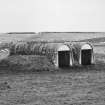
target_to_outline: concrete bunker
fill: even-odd
[[[49,43],[49,45],[48,43],[46,47],[47,51],[46,49],[46,55],[56,67],[62,67],[60,68],[64,67],[67,67],[72,66],[73,62],[72,59],[73,59],[70,52],[70,48],[65,44],[59,43]]]
[[[65,44],[61,43],[43,43],[41,44],[40,45],[38,51],[40,55],[45,55],[50,61],[51,62],[57,67],[67,67],[72,66],[73,62],[72,61],[72,57],[70,52],[70,48]],[[33,48],[35,52],[36,50],[36,46],[35,49]]]
[[[79,42],[77,43],[73,43],[73,50],[72,48],[73,52],[74,64],[85,65],[90,65],[94,63],[94,55],[93,48],[92,44],[84,42]]]

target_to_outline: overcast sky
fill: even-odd
[[[22,31],[32,31],[36,32],[43,31],[93,31],[105,31],[105,0],[0,0],[0,32],[11,32],[13,31],[17,32]]]

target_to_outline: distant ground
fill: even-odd
[[[38,34],[13,34],[1,33],[0,36],[0,41],[5,42],[15,41],[20,40],[24,40],[28,39],[33,36],[36,36]]]
[[[96,38],[100,38],[100,40],[104,40],[101,38],[105,37],[105,33],[103,32],[43,32],[41,33],[37,33],[33,34],[33,33],[28,34],[30,33],[26,34],[20,34],[16,33],[18,34],[14,33],[13,34],[1,33],[0,36],[0,41],[8,42],[9,41],[23,40],[32,41],[32,40],[37,41],[43,40],[46,41],[62,41],[60,40],[67,41],[77,41],[89,39],[91,40],[93,37],[95,41],[96,40],[98,39]]]
[[[42,32],[44,33],[39,33],[39,35],[37,36],[33,36],[28,39],[29,40],[40,40],[55,41],[62,41],[60,40],[67,41],[78,41],[88,39],[96,38],[105,37],[105,33],[103,32]]]
[[[105,36],[103,37],[94,38],[82,40],[80,41],[88,41],[94,43],[96,43],[105,42]]]

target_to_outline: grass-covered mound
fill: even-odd
[[[1,61],[0,62],[0,70],[4,69],[7,70],[15,70],[13,71],[18,70],[24,70],[22,71],[26,70],[39,71],[43,71],[41,70],[45,71],[43,70],[47,71],[46,70],[50,71],[54,70],[54,65],[52,64],[51,63],[47,58],[48,57],[43,56],[33,55],[16,55],[12,56],[9,56],[8,58]]]

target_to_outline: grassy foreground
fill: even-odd
[[[1,70],[3,68],[6,70],[11,71],[15,71],[13,72],[18,71],[16,72],[21,71],[50,71],[54,69],[54,67],[51,63],[45,56],[33,55],[12,55],[14,56],[10,56],[6,59],[5,59],[0,62],[0,66]]]
[[[63,69],[55,70],[54,66],[43,56],[37,56],[33,55],[29,56],[23,56],[19,55],[15,56],[11,56],[1,62],[0,63],[0,105],[105,105],[105,54],[103,54],[97,53],[96,55],[95,53],[96,59],[96,64],[91,66],[83,67],[67,68]],[[54,72],[49,72],[50,70]],[[42,71],[40,72],[35,72],[37,71]],[[29,72],[24,72],[27,71]]]
[[[31,72],[33,71],[27,72],[6,72],[8,71],[4,69],[0,70],[0,105],[105,105],[105,63],[100,63],[100,61],[97,61],[97,64],[97,65],[90,66],[79,68],[71,69],[67,69],[59,70],[55,72]],[[97,60],[98,60],[99,55],[97,55]],[[12,62],[15,64],[15,61]],[[5,70],[4,71],[4,72],[1,71]]]
[[[16,55],[10,56],[7,58],[1,61],[0,62],[0,71],[6,71],[10,72],[8,71],[15,72],[29,72],[27,71],[32,72],[30,71],[35,72],[50,71],[48,72],[52,71],[55,72],[53,71],[65,70],[63,69],[72,71],[74,70],[78,70],[76,71],[83,69],[81,70],[85,70],[96,69],[94,70],[102,69],[104,68],[105,60],[105,55],[103,54],[95,54],[95,59],[96,57],[95,62],[96,64],[88,66],[76,67],[62,68],[64,69],[58,68],[56,68],[49,60],[46,56],[34,55]]]

